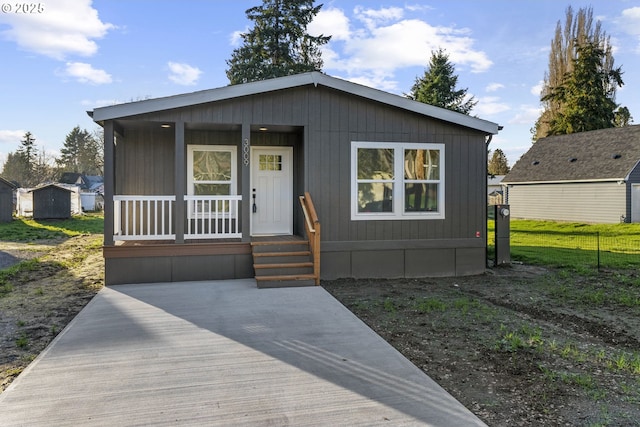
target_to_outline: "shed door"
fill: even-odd
[[[252,191],[251,198],[252,207],[251,214],[251,235],[291,235],[293,230],[293,194],[292,147],[252,147],[251,187]]]
[[[631,189],[631,222],[640,223],[640,184],[632,184]]]

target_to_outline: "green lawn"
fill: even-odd
[[[9,223],[4,223],[0,224],[0,241],[28,242],[33,240],[46,239],[66,238],[84,234],[102,234],[104,227],[104,218],[102,213],[91,213],[73,217],[67,220],[36,220],[25,218],[18,218]]]
[[[606,268],[621,268],[625,269],[640,267],[640,224],[593,224],[522,220],[511,220],[510,248],[512,260],[532,264],[577,268],[594,268],[598,266]],[[493,257],[494,220],[488,220],[489,258]]]

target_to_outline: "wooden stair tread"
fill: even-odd
[[[284,241],[260,241],[250,242],[251,246],[263,246],[270,245],[274,246],[285,245],[296,245],[307,244],[308,246],[308,240],[288,240]]]
[[[266,276],[256,276],[255,279],[257,281],[274,281],[297,280],[315,280],[315,276],[312,274],[299,274],[297,275],[288,275]]]
[[[256,269],[275,268],[296,268],[309,267],[313,267],[313,263],[311,262],[301,262],[297,263],[285,263],[263,264],[254,264],[254,268]]]
[[[256,257],[267,257],[288,256],[308,256],[311,254],[310,251],[294,251],[290,252],[272,252],[254,253],[253,256]]]

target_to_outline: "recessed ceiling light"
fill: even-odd
[[[260,127],[259,130],[262,131],[266,131],[269,129],[266,127]]]
[[[170,128],[171,126],[171,125],[167,123],[165,123],[161,124],[161,127],[164,128]]]

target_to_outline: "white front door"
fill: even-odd
[[[293,188],[292,147],[253,147],[251,157],[251,209],[251,235],[290,235],[293,231]]]

